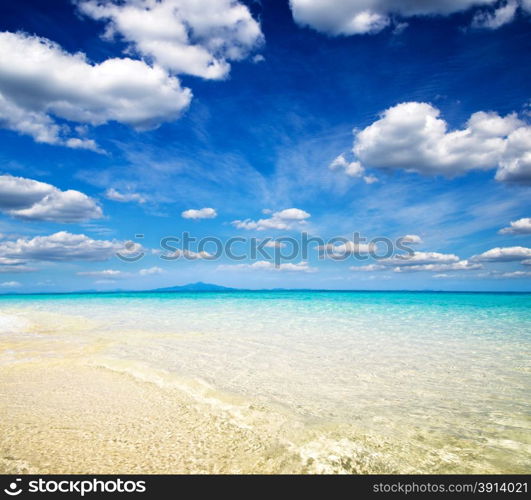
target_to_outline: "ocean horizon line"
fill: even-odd
[[[472,290],[439,290],[425,289],[421,290],[409,289],[383,289],[379,290],[363,289],[330,289],[292,288],[265,288],[257,289],[235,288],[228,289],[210,290],[161,290],[157,289],[143,290],[90,290],[68,291],[44,292],[0,292],[0,297],[25,296],[43,295],[47,296],[60,295],[108,295],[131,294],[221,294],[248,293],[287,293],[300,292],[323,293],[401,293],[434,294],[468,294],[531,295],[531,291],[519,291],[485,290],[478,291]]]

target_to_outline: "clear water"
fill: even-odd
[[[405,463],[401,471],[446,472],[531,472],[530,364],[531,344],[531,294],[421,293],[397,292],[293,292],[183,293],[144,293],[2,296],[0,304],[0,364],[21,363],[34,358],[80,355],[86,363],[100,366],[163,385],[171,381],[190,392],[219,391],[219,404],[254,403],[278,412],[287,412],[310,429],[322,429],[322,438],[300,445],[300,456],[322,457],[355,454],[361,440],[384,460]]]

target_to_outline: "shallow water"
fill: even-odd
[[[253,403],[277,413],[289,414],[302,425],[312,429],[312,440],[297,443],[297,454],[312,463],[333,455],[347,473],[353,456],[372,452],[391,464],[388,471],[396,471],[402,461],[406,472],[529,472],[531,468],[531,419],[530,408],[531,294],[493,294],[373,292],[242,292],[236,293],[143,293],[11,296],[0,297],[0,365],[22,364],[37,359],[78,358],[88,365],[103,367],[166,387],[176,387],[215,408],[232,409],[243,422],[247,414],[237,409]],[[334,471],[322,463],[315,472]],[[256,425],[250,417],[248,426]]]

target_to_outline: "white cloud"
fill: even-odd
[[[39,220],[59,222],[79,222],[91,219],[101,218],[103,214],[101,209],[95,200],[78,191],[72,190],[62,191],[49,184],[30,179],[8,175],[0,175],[0,211],[15,217],[31,220]]]
[[[243,59],[263,41],[260,25],[254,20],[248,8],[236,0],[143,0],[110,1],[81,0],[78,5],[82,13],[95,19],[107,22],[105,36],[108,40],[117,35],[130,44],[129,52],[133,51],[176,74],[189,74],[211,79],[225,78],[230,70],[230,60],[237,61]]]
[[[396,255],[390,258],[378,260],[379,264],[388,267],[392,267],[393,272],[399,273],[402,272],[432,272],[455,271],[462,271],[477,270],[482,268],[482,264],[471,262],[468,260],[461,260],[456,254],[445,254],[437,252],[415,252],[411,255],[405,254]]]
[[[10,288],[22,286],[20,285],[22,284],[16,281],[9,281],[7,282],[0,283],[0,286],[6,288]]]
[[[487,170],[497,168],[496,179],[502,181],[527,183],[531,182],[531,127],[517,117],[514,113],[503,117],[494,112],[477,112],[471,115],[463,129],[448,131],[448,124],[440,116],[440,111],[428,103],[418,102],[405,102],[392,107],[383,112],[378,120],[360,131],[356,131],[353,150],[356,160],[363,168],[368,167],[391,170],[400,169],[425,175],[438,175],[453,176],[463,174],[472,170]]]
[[[180,258],[185,258],[190,260],[207,259],[205,260],[211,259],[215,256],[206,251],[197,252],[189,250],[176,249],[175,251],[169,254],[165,255],[165,259],[168,260]]]
[[[390,0],[289,0],[295,21],[302,26],[308,26],[318,31],[333,35],[347,35],[371,33],[377,33],[396,21],[398,17],[406,18],[416,16],[448,15],[457,12],[466,10],[474,6],[493,6],[498,0],[408,0],[404,1]]]
[[[267,241],[264,246],[268,248],[283,248],[287,245],[284,243],[279,241],[273,240],[269,240],[271,241]]]
[[[472,26],[477,28],[496,29],[510,22],[514,19],[517,10],[519,6],[517,0],[508,0],[507,2],[503,3],[493,11],[483,11],[477,12],[472,21]]]
[[[492,277],[502,279],[526,278],[530,278],[531,276],[531,271],[524,271],[518,270],[520,271],[503,272],[499,272],[493,271],[488,274],[488,277]]]
[[[61,231],[48,236],[38,236],[31,238],[21,238],[14,240],[0,242],[0,257],[29,260],[50,261],[76,261],[80,260],[93,261],[101,261],[109,259],[118,251],[124,252],[123,242],[104,240],[95,240],[83,234],[73,234],[65,231]],[[131,252],[139,250],[138,244],[132,244],[129,249]]]
[[[371,175],[365,175],[365,170],[359,161],[348,162],[343,154],[341,154],[333,160],[329,165],[329,169],[334,170],[341,170],[347,175],[351,177],[358,178],[362,178],[367,184],[371,184],[376,182],[379,180],[377,178]]]
[[[471,260],[485,262],[505,262],[518,261],[531,258],[531,248],[529,248],[518,246],[513,247],[497,247],[475,256]]]
[[[387,259],[381,259],[379,262],[385,265],[410,266],[413,265],[438,264],[446,264],[459,262],[459,257],[454,254],[444,254],[436,252],[415,252],[412,254],[396,255]]]
[[[106,190],[104,195],[107,199],[123,203],[128,202],[136,202],[142,204],[148,200],[144,196],[138,193],[132,192],[128,192],[124,193],[120,192],[114,188],[110,188]]]
[[[423,243],[423,241],[421,237],[417,235],[409,234],[404,236],[401,239],[403,243],[415,244],[419,244]]]
[[[305,224],[307,219],[311,216],[308,212],[297,208],[289,208],[278,212],[274,212],[270,218],[254,221],[250,219],[233,221],[232,224],[239,229],[256,230],[276,229],[281,230],[286,230],[295,228]]]
[[[387,269],[385,266],[377,264],[367,264],[369,265],[357,266],[353,266],[349,267],[350,270],[354,272],[370,272],[386,270]]]
[[[516,183],[531,184],[531,126],[526,126],[516,130],[507,137],[506,148],[500,161],[498,169],[495,176],[496,180]]]
[[[0,257],[0,274],[7,274],[18,273],[33,272],[38,270],[27,266],[27,262],[23,260],[5,257]]]
[[[278,264],[268,261],[257,261],[251,264],[245,264],[223,265],[218,266],[217,270],[245,270],[266,271],[289,272],[317,272],[316,268],[309,266],[308,262],[302,261],[298,263],[288,263]]]
[[[163,273],[163,269],[159,267],[155,266],[154,267],[142,269],[138,272],[142,276],[147,276],[151,275],[162,274]]]
[[[76,148],[98,149],[93,141],[72,136],[71,126],[57,123],[56,119],[63,119],[70,122],[98,125],[113,121],[129,125],[139,130],[154,128],[164,122],[176,119],[191,100],[191,90],[181,88],[179,80],[171,76],[161,67],[148,65],[143,61],[126,58],[107,59],[100,63],[91,63],[83,53],[72,54],[65,51],[57,44],[47,39],[22,33],[1,32],[0,37],[0,126],[30,135],[38,142],[63,145]]]
[[[375,249],[375,244],[356,243],[352,241],[347,241],[345,242],[324,245],[319,245],[317,248],[318,251],[333,259],[342,259],[350,255],[368,254]]]
[[[509,227],[502,228],[499,232],[501,234],[531,234],[531,218],[522,218],[515,221],[511,221]]]
[[[452,271],[469,271],[482,269],[483,266],[479,263],[474,263],[467,260],[460,260],[456,262],[437,264],[439,263],[412,265],[406,265],[398,266],[393,269],[394,272],[416,272],[429,271],[433,272]]]
[[[531,266],[531,259],[527,259],[522,261],[521,262],[522,265]]]
[[[207,207],[199,209],[189,209],[182,212],[181,216],[186,219],[211,219],[217,217],[217,213],[215,209]]]
[[[105,278],[115,278],[124,277],[128,275],[121,271],[117,270],[107,269],[108,270],[94,271],[89,271],[77,272],[76,274],[80,276],[92,277]]]

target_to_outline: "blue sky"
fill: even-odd
[[[131,0],[124,2],[69,1],[33,2],[28,0],[0,5],[0,290],[5,292],[134,289],[146,289],[198,281],[253,288],[288,287],[350,289],[531,290],[531,150],[530,101],[531,5],[528,1],[457,0],[438,2],[366,0],[241,2],[228,0]],[[411,260],[397,254],[384,260],[354,258],[352,242],[332,251],[344,251],[345,259],[320,258],[317,249],[276,266],[262,258],[233,262],[225,256],[214,260],[206,254],[164,261],[160,238],[178,237],[186,230],[194,237],[299,238],[302,231],[325,240],[338,236],[350,240],[355,231],[368,239],[409,237],[414,254]],[[131,240],[130,251],[145,256],[131,264],[114,256]]]

